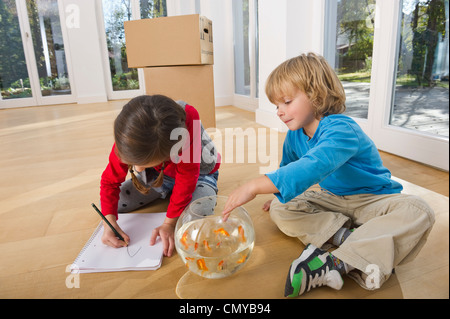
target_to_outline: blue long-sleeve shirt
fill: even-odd
[[[336,195],[373,194],[387,194],[400,193],[403,188],[401,184],[391,179],[391,172],[383,166],[378,150],[372,140],[366,135],[355,121],[346,115],[329,115],[321,120],[315,134],[311,139],[304,133],[303,129],[288,132],[283,147],[283,154],[279,170],[266,174],[279,191],[276,195],[281,202],[285,203],[301,194],[311,186],[319,183],[320,187]]]

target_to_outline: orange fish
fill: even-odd
[[[188,249],[189,247],[188,243],[187,245],[187,239],[188,233],[189,232],[185,231],[180,240],[181,244],[186,248],[184,249]]]
[[[221,260],[218,265],[217,268],[219,270],[223,270],[223,268],[224,260]]]
[[[202,257],[202,259],[198,259],[197,261],[197,265],[200,270],[204,271],[208,271],[208,269],[206,265],[205,261]]]
[[[196,251],[198,248],[198,244],[196,241],[194,245],[194,250]]]
[[[211,251],[211,249],[206,239],[205,241],[204,239],[203,243],[206,249],[210,251]]]
[[[237,262],[239,265],[239,263],[243,263],[246,259],[247,255],[243,255]]]
[[[191,257],[185,257],[185,258],[187,261],[185,264],[188,269],[189,269],[189,263],[187,262],[191,261],[195,261],[195,258]]]
[[[246,242],[246,239],[244,234],[244,230],[242,226],[238,226],[238,232],[240,236],[240,240],[243,242]]]
[[[227,236],[229,236],[229,234],[224,228],[220,228],[216,230],[213,231],[217,234],[221,234]]]

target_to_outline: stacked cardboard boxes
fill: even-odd
[[[125,33],[128,63],[129,67],[144,69],[146,87],[145,91],[147,95],[162,94],[168,96],[175,100],[182,100],[193,106],[198,110],[204,128],[215,127],[215,106],[213,68],[214,63],[212,29],[212,22],[203,16],[193,15],[167,17],[152,19],[133,20],[125,22]]]

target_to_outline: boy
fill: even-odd
[[[266,93],[270,101],[277,106],[277,114],[289,129],[283,147],[283,156],[279,169],[249,182],[236,190],[230,195],[223,214],[225,221],[233,209],[250,201],[258,194],[274,193],[277,197],[264,205],[264,210],[270,210],[270,217],[286,235],[299,238],[306,246],[300,256],[292,262],[286,279],[285,296],[296,297],[316,287],[325,285],[340,290],[343,284],[342,275],[347,274],[357,281],[364,289],[378,289],[389,277],[395,266],[412,260],[421,249],[434,223],[434,212],[421,198],[401,194],[402,185],[392,179],[389,170],[385,168],[374,144],[353,119],[342,114],[345,110],[345,92],[337,76],[323,57],[311,53],[298,56],[283,63],[272,72],[266,83]],[[332,254],[320,248],[327,243],[337,247]],[[318,183],[322,187],[321,192],[307,191],[309,187]]]

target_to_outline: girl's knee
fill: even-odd
[[[192,201],[204,197],[213,196],[217,195],[217,190],[213,187],[210,185],[206,183],[199,183],[196,188],[192,195]]]

